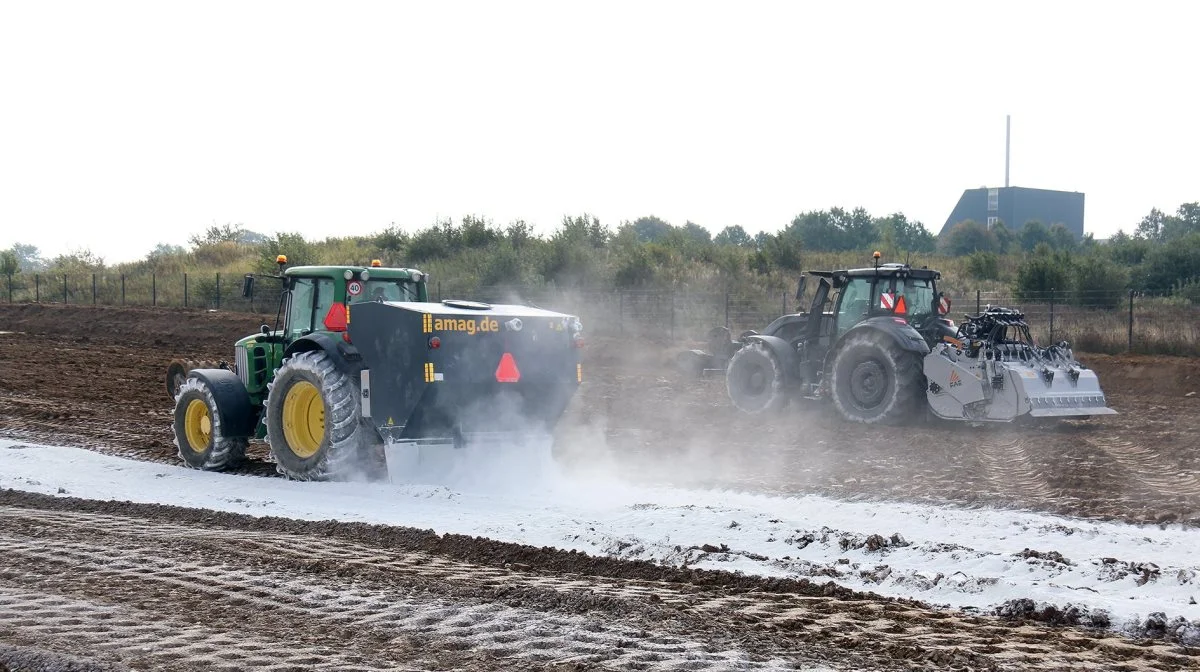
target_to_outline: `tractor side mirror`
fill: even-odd
[[[251,274],[245,274],[243,282],[242,294],[244,298],[250,298],[253,294],[254,276]]]
[[[806,287],[807,279],[807,275],[801,275],[799,279],[795,299],[797,303],[802,300]]]
[[[262,335],[267,336],[271,334],[271,327],[265,323],[260,326],[260,331]]]

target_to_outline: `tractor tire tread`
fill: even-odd
[[[328,354],[322,351],[310,351],[297,354],[284,361],[269,384],[266,403],[267,439],[279,473],[293,480],[306,481],[346,479],[358,468],[362,438],[359,403],[350,379],[333,365]],[[283,404],[282,399],[275,398],[281,378],[298,375],[316,386],[327,409],[326,419],[326,437],[314,458],[302,466],[288,464],[294,460],[282,431],[282,421],[279,417]]]
[[[185,399],[198,398],[203,399],[208,406],[211,419],[213,440],[212,447],[201,461],[190,460],[185,452],[195,454],[193,450],[183,448],[186,438],[180,436],[178,418],[171,424],[178,455],[187,467],[208,471],[221,471],[245,463],[248,439],[244,437],[227,437],[221,435],[221,421],[215,397],[206,384],[196,378],[189,378],[181,385],[179,393],[176,397],[176,413]]]

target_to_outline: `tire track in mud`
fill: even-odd
[[[1169,456],[1154,447],[1116,437],[1087,437],[1087,441],[1093,447],[1101,451],[1120,465],[1122,472],[1141,484],[1147,492],[1159,498],[1166,495],[1185,498],[1200,497],[1200,471],[1185,469]]]
[[[579,558],[574,570],[555,562],[548,572],[527,549],[512,553],[524,562],[482,563],[334,532],[365,529],[354,524],[289,522],[299,533],[257,528],[249,517],[175,508],[106,503],[106,512],[0,505],[0,643],[52,642],[65,653],[81,653],[91,646],[118,661],[238,669],[269,658],[281,669],[437,668],[492,669],[499,667],[548,668],[563,664],[631,669],[774,669],[811,664],[864,669],[1026,669],[1045,666],[1057,669],[1102,668],[1119,662],[1128,669],[1183,669],[1200,662],[1163,643],[1133,642],[1111,634],[1011,623],[861,595],[845,600],[838,589],[802,594],[780,590],[772,579],[739,580],[743,588],[593,574],[588,557],[543,549],[546,558]],[[51,498],[23,496],[26,501],[60,504]]]
[[[175,664],[212,666],[219,669],[395,669],[399,664],[411,669],[480,665],[489,660],[510,660],[530,669],[569,661],[626,669],[667,670],[779,670],[792,668],[794,662],[717,646],[669,633],[647,633],[650,623],[623,624],[575,614],[549,614],[537,609],[491,601],[453,599],[419,584],[437,577],[471,583],[480,582],[478,567],[427,567],[431,559],[421,554],[394,555],[329,543],[272,537],[247,543],[254,533],[233,534],[219,540],[185,529],[162,529],[161,534],[190,541],[187,552],[135,545],[130,540],[158,538],[160,530],[143,534],[126,528],[126,543],[118,545],[64,540],[47,549],[42,538],[23,541],[0,532],[8,561],[0,576],[0,624],[26,632],[33,639],[68,635],[72,625],[84,625],[81,633],[122,642],[125,655],[154,642],[150,658]],[[348,555],[349,563],[386,571],[394,581],[355,580],[241,565],[279,551],[304,563],[333,563]],[[160,609],[192,607],[187,620],[205,619],[209,626],[200,632],[170,620],[163,624],[156,618],[116,618],[113,605],[95,604],[107,596],[136,596],[139,605]],[[294,647],[288,635],[270,637],[278,621],[306,623],[304,639],[316,644]],[[15,580],[23,587],[36,587],[64,598],[30,596],[2,586]],[[62,528],[74,540],[96,522],[78,519]],[[505,588],[504,569],[482,572],[493,589]],[[375,652],[368,642],[346,648],[345,641],[360,640],[364,631],[387,646]],[[236,545],[234,562],[218,560],[214,547]],[[563,592],[578,592],[578,583],[553,577]],[[437,652],[426,660],[416,651],[418,639]],[[386,656],[386,649],[398,640],[405,652],[401,657]],[[249,631],[250,648],[233,639],[232,632]],[[37,523],[59,527],[65,517],[35,518]],[[356,656],[322,653],[338,649],[363,651]],[[424,574],[419,582],[404,579],[422,567]]]
[[[985,477],[996,495],[1011,502],[1025,505],[1046,503],[1056,500],[1058,493],[1049,484],[1044,473],[1034,466],[1024,438],[998,436],[988,438],[976,444],[976,452],[985,470]]]

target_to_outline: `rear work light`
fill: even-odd
[[[428,349],[439,349],[441,345],[440,337],[436,336],[431,336],[428,340]]]

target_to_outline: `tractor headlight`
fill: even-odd
[[[370,271],[365,269],[361,272],[360,276],[361,278],[364,282],[369,280],[370,276]]]
[[[344,279],[349,280],[353,279],[353,271],[352,271],[348,269],[344,271],[343,275]]]
[[[512,331],[517,332],[521,331],[523,324],[520,318],[514,318],[504,323],[507,328]]]

